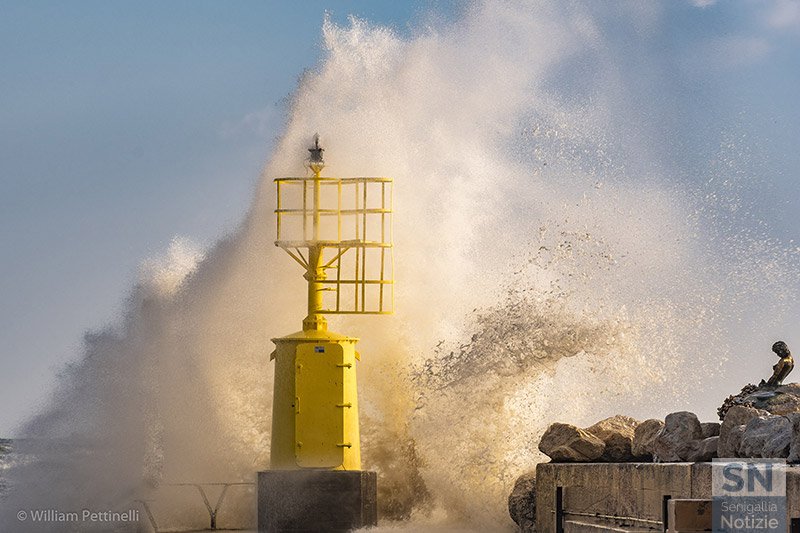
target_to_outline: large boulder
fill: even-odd
[[[664,422],[657,419],[649,419],[640,423],[635,429],[631,447],[632,454],[638,458],[647,459],[652,459],[654,451],[654,446],[656,438],[658,434],[664,426]]]
[[[746,424],[752,419],[761,416],[768,416],[769,412],[742,405],[734,405],[726,412],[725,417],[721,425],[720,430],[718,449],[718,456],[721,458],[732,458],[739,457],[739,448]]]
[[[718,446],[719,436],[712,436],[707,438],[690,442],[684,452],[683,457],[684,460],[690,462],[706,462],[710,461],[718,456]]]
[[[523,474],[518,477],[510,494],[508,500],[508,506],[510,515],[512,519],[519,527],[520,531],[527,533],[531,533],[535,532],[536,507],[536,494],[535,471],[531,471]]]
[[[623,415],[616,415],[600,421],[584,430],[603,441],[605,448],[603,453],[598,460],[604,462],[627,462],[634,461],[636,458],[632,452],[632,443],[636,428],[639,424],[639,420]]]
[[[721,424],[718,422],[708,422],[704,423],[701,423],[701,426],[704,439],[710,437],[719,436]]]
[[[656,437],[653,449],[656,459],[661,462],[667,462],[686,461],[689,454],[692,441],[703,440],[703,433],[701,425],[695,413],[685,411],[668,414],[665,420],[665,424]]]
[[[570,424],[556,423],[550,425],[543,435],[538,446],[540,451],[549,457],[555,462],[589,462],[597,460],[602,456],[605,449],[605,443],[599,438],[588,432]]]
[[[742,438],[744,434],[746,426],[744,425],[733,426],[723,437],[721,434],[718,446],[718,456],[721,458],[734,458],[741,457],[739,450]]]
[[[749,420],[742,435],[738,451],[740,457],[753,458],[786,458],[789,454],[789,450],[792,439],[792,424],[786,417],[774,415],[754,417]]]

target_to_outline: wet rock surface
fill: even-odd
[[[661,430],[664,426],[664,421],[657,419],[648,419],[639,424],[635,430],[632,445],[632,452],[634,456],[642,458],[646,460],[652,460],[654,452],[654,446],[656,438]]]
[[[626,462],[635,460],[636,456],[632,452],[632,444],[636,428],[639,424],[638,420],[622,415],[617,415],[605,419],[585,429],[585,431],[597,437],[604,442],[605,446],[603,454],[597,459],[602,462]]]
[[[747,423],[742,434],[736,457],[751,458],[788,458],[792,435],[792,424],[786,417],[774,415],[752,417]]]
[[[715,436],[719,436],[721,424],[718,422],[707,422],[705,423],[701,423],[702,432],[704,438],[714,437]]]
[[[742,405],[735,405],[728,410],[721,425],[719,439],[718,456],[722,458],[733,458],[739,456],[739,449],[746,425],[751,420],[760,416],[769,416],[769,412]]]
[[[687,411],[668,414],[664,426],[656,437],[654,444],[654,456],[658,462],[670,462],[687,461],[692,449],[693,442],[703,440],[703,430],[700,422],[695,414]]]
[[[615,463],[638,462],[707,462],[717,458],[785,458],[790,463],[800,463],[800,384],[794,383],[780,386],[748,385],[737,395],[729,396],[718,410],[721,422],[701,422],[695,414],[687,411],[671,413],[663,420],[649,419],[642,422],[630,417],[618,415],[604,419],[584,429],[568,424],[554,423],[545,431],[538,448],[554,462],[598,462]],[[509,512],[522,531],[535,531],[535,480],[533,471],[518,477],[508,501]]]
[[[792,424],[792,441],[791,439],[789,454],[786,460],[790,463],[800,463],[800,413],[794,413],[787,416],[787,418]]]
[[[712,460],[718,456],[718,446],[719,436],[712,436],[699,440],[692,441],[683,451],[683,459],[688,462],[707,462]]]
[[[800,463],[800,412],[778,414],[748,405],[734,404],[729,407],[721,424],[714,422],[701,423],[695,414],[687,411],[671,413],[663,421],[652,419],[640,422],[630,417],[618,415],[603,420],[585,429],[570,425],[557,423],[550,426],[541,439],[539,449],[555,462],[706,462],[716,458],[783,458],[793,463]],[[794,392],[758,397],[758,404],[781,412],[795,408]],[[793,384],[777,388],[800,392],[800,388]]]
[[[556,462],[590,462],[599,459],[605,451],[605,444],[601,439],[582,429],[569,424],[554,423],[544,433],[539,444],[539,450]]]
[[[529,533],[535,532],[536,504],[536,488],[535,471],[531,471],[523,474],[517,479],[511,492],[508,499],[509,514],[522,532]]]
[[[683,411],[669,414],[665,420],[651,419],[641,422],[633,418],[622,415],[614,415],[584,429],[568,424],[554,423],[545,431],[538,448],[554,462],[688,462],[707,461],[718,456],[718,447],[722,425],[714,422],[702,424],[694,413]],[[752,415],[745,416],[737,410],[731,420],[744,427],[740,422],[745,422],[762,412],[753,409]],[[798,441],[798,454],[800,454],[800,441]]]

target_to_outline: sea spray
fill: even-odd
[[[796,255],[764,234],[741,231],[753,222],[724,207],[736,194],[716,195],[728,167],[683,168],[685,146],[664,142],[681,124],[657,119],[671,115],[676,98],[650,69],[660,52],[642,44],[664,24],[661,4],[622,4],[603,14],[590,3],[539,2],[534,5],[487,1],[473,3],[458,20],[420,29],[407,38],[354,18],[347,27],[324,23],[325,59],[302,79],[288,111],[287,123],[242,227],[202,253],[179,246],[145,269],[145,278],[131,292],[124,317],[106,329],[86,335],[83,356],[63,371],[50,402],[23,427],[33,461],[8,471],[12,491],[2,506],[0,529],[20,530],[14,514],[18,508],[125,509],[133,499],[155,499],[167,525],[203,525],[205,510],[172,483],[253,482],[255,471],[268,467],[271,400],[270,338],[296,331],[304,314],[304,285],[297,268],[274,247],[274,177],[302,174],[306,147],[315,131],[322,135],[329,175],[389,175],[395,179],[396,315],[378,318],[331,318],[331,329],[361,337],[359,371],[364,467],[379,470],[381,515],[399,528],[458,527],[483,531],[511,528],[504,502],[515,476],[540,460],[536,437],[555,419],[586,425],[615,412],[659,417],[705,395],[707,380],[749,331],[766,331],[784,319],[777,312],[767,317],[751,312],[775,300],[790,300],[797,290]],[[225,515],[237,525],[253,525],[255,509],[252,491],[228,494]],[[695,183],[682,177],[698,171]]]

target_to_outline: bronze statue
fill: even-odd
[[[773,366],[773,375],[766,381],[762,379],[758,386],[751,384],[746,385],[738,394],[732,395],[725,399],[722,406],[717,410],[720,420],[724,420],[726,414],[730,408],[736,405],[741,405],[759,408],[763,408],[763,402],[781,392],[774,389],[782,385],[783,381],[793,369],[794,365],[793,359],[786,343],[781,340],[773,344],[772,349],[780,358],[777,364]]]
[[[794,365],[793,359],[786,343],[782,341],[778,341],[773,344],[772,349],[780,358],[779,362],[773,366],[773,374],[765,384],[769,386],[780,386],[784,380],[793,369]]]

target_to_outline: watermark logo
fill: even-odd
[[[48,523],[77,523],[81,522],[102,523],[127,523],[139,521],[139,511],[136,509],[130,509],[123,511],[97,510],[83,509],[79,511],[64,511],[56,509],[26,509],[17,511],[17,520],[21,522]]]
[[[786,464],[785,460],[761,459],[714,459],[712,466],[713,529],[714,533],[783,533],[787,532],[786,479]]]

